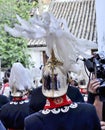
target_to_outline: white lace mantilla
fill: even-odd
[[[10,104],[14,104],[15,105],[19,104],[28,103],[29,101],[30,100],[26,100],[22,101],[18,101],[20,102],[12,101],[11,100]]]
[[[74,108],[73,109],[78,107],[78,104],[77,103],[73,103],[68,106],[64,106],[63,108],[59,108],[55,109],[57,108],[51,109],[42,110],[42,114],[49,114],[51,111],[53,114],[57,114],[61,112],[65,113],[69,111],[70,108]]]

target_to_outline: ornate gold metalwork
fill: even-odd
[[[63,66],[63,64],[60,60],[59,62],[55,56],[54,51],[52,48],[51,56],[50,60],[46,63],[49,64],[51,64],[52,69],[54,67],[60,66]]]
[[[49,59],[47,63],[48,67],[50,67],[51,71],[51,76],[52,74],[51,78],[52,76],[52,90],[54,91],[55,90],[54,85],[54,69],[59,66],[63,66],[63,64],[60,60],[59,62],[55,56],[54,51],[52,48],[51,57],[50,59]]]

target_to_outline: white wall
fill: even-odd
[[[35,47],[33,48],[28,48],[28,52],[31,56],[31,61],[34,62],[35,69],[34,71],[34,68],[30,68],[32,71],[33,69],[32,73],[33,76],[35,81],[36,81],[36,83],[34,87],[35,87],[42,85],[40,84],[40,80],[42,76],[41,71],[37,69],[39,69],[39,68],[42,64],[43,66],[43,51],[47,50],[46,49],[44,46],[44,48],[40,47],[40,48]],[[41,72],[39,72],[37,71],[40,71]]]
[[[98,51],[101,52],[101,51],[105,52],[105,12],[104,14],[105,10],[105,0],[97,0],[95,1],[96,3],[96,22],[97,26],[98,38]]]
[[[43,65],[43,53],[42,52],[44,49],[39,48],[41,49],[37,48],[30,48],[29,47],[28,52],[31,56],[31,60],[34,64],[35,67],[38,68],[42,65]]]

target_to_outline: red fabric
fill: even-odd
[[[13,97],[12,101],[22,101],[28,99],[28,97],[23,98],[25,97]]]
[[[3,94],[6,87],[9,87],[9,83],[5,83],[3,86],[3,88],[1,94]]]
[[[66,105],[70,105],[72,103],[71,99],[69,99],[67,95],[63,95],[62,97],[54,98],[47,98],[46,103],[44,107],[44,109],[49,109],[58,108]]]
[[[87,94],[87,90],[83,88],[80,88],[80,92],[83,94]]]
[[[4,86],[5,87],[9,87],[9,83],[5,83]]]
[[[22,129],[6,129],[9,130],[24,130]]]

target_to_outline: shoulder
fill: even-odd
[[[38,86],[40,87],[35,88],[32,90],[32,94],[36,93],[38,93],[36,92],[41,93],[42,89],[42,86]]]
[[[92,104],[88,103],[78,103],[79,107],[84,108],[86,108],[95,109],[95,108]]]
[[[4,95],[0,95],[0,100],[5,100],[9,101],[8,97]]]
[[[7,108],[10,106],[10,102],[9,102],[5,104],[1,107],[1,110],[9,109]]]
[[[68,86],[67,94],[69,98],[71,98],[72,101],[77,102],[84,102],[84,101],[83,97],[78,88],[76,88],[72,86]]]
[[[81,111],[85,112],[84,113],[83,115],[86,117],[84,118],[88,120],[89,118],[89,122],[93,122],[97,125],[95,126],[100,125],[100,123],[96,110],[95,106],[89,103],[81,103],[79,104]]]
[[[68,91],[67,89],[68,93],[70,91],[76,92],[74,93],[79,92],[79,89],[75,87],[71,86],[68,86]]]
[[[26,117],[24,122],[25,124],[25,128],[27,128],[27,130],[32,130],[29,128],[33,127],[37,128],[37,126],[42,126],[42,121],[40,113],[41,114],[40,112],[36,112],[36,113],[30,115]],[[35,127],[34,125],[35,123]],[[36,126],[36,124],[37,124],[37,125]],[[39,129],[39,128],[38,127],[38,129]]]
[[[78,105],[79,109],[83,111],[84,113],[91,114],[96,114],[96,110],[94,106],[92,104],[86,103],[78,103]]]
[[[31,97],[32,101],[34,97],[35,99],[38,98],[40,99],[45,98],[46,99],[44,95],[42,93],[42,86],[40,86],[32,90],[31,95]]]
[[[38,118],[42,115],[40,111],[38,112],[36,112],[30,115],[25,118],[25,121],[28,121],[29,119],[29,121],[36,118],[36,119],[40,119]]]

